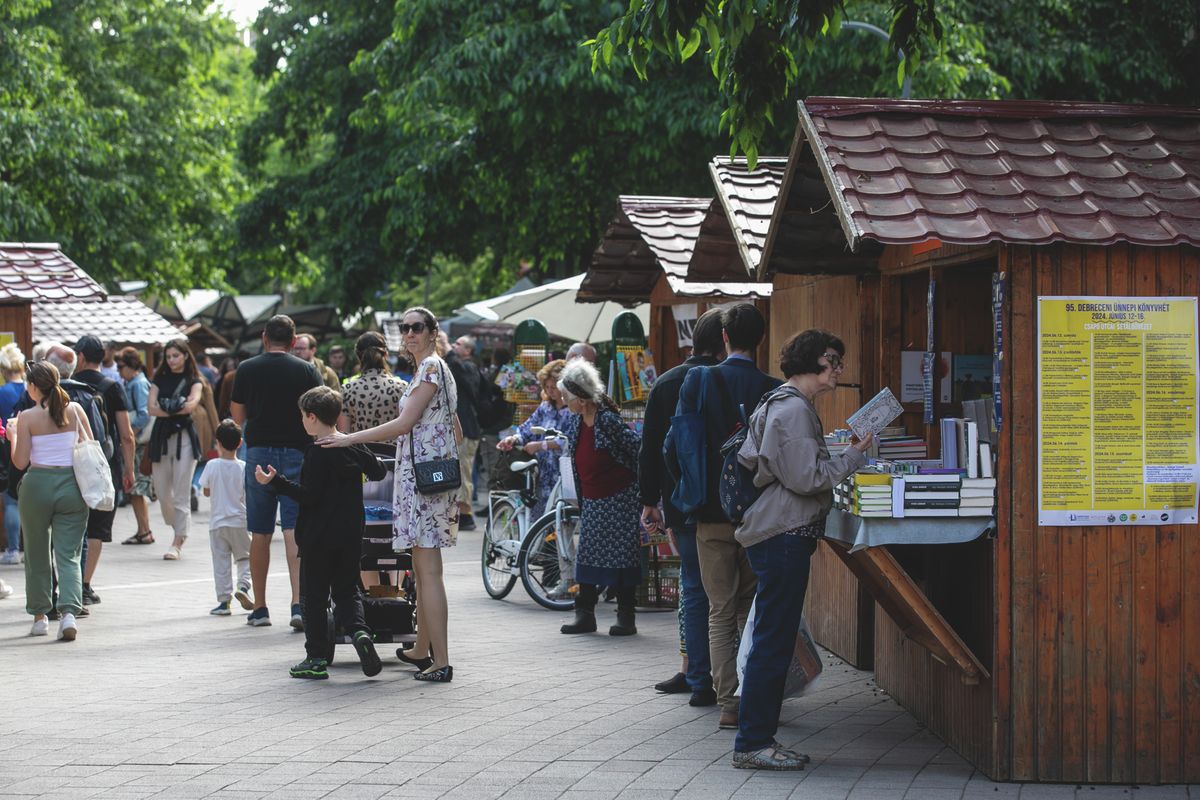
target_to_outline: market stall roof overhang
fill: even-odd
[[[108,292],[61,251],[58,243],[0,243],[0,300],[21,301],[44,301],[104,299]]]
[[[745,158],[715,157],[708,166],[716,192],[716,199],[702,223],[686,275],[689,284],[720,283],[728,295],[769,297],[771,285],[754,283],[773,213],[785,175],[788,159],[784,157],[761,157],[752,171]]]
[[[687,269],[701,224],[712,202],[711,198],[627,196],[619,196],[619,211],[607,228],[600,244],[593,254],[592,261],[579,292],[581,302],[611,301],[629,304],[646,302],[663,272],[682,283],[686,281]]]
[[[76,341],[84,332],[94,334],[104,341],[130,345],[153,346],[184,337],[183,333],[162,316],[133,296],[116,295],[104,300],[83,300],[37,301],[32,305],[32,328],[34,341],[52,340],[69,343]]]
[[[976,247],[995,242],[1031,245],[1065,243],[1105,245],[1121,242],[1146,246],[1200,245],[1200,109],[1076,102],[904,100],[814,97],[799,103],[799,124],[785,179],[784,200],[775,210],[760,273],[812,274],[873,270],[879,245],[911,245],[929,241]],[[829,224],[835,220],[841,232],[841,257],[830,252]]]

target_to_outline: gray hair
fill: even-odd
[[[456,342],[469,349],[473,354],[476,348],[476,339],[469,335],[464,335],[457,338]]]
[[[559,377],[558,387],[566,396],[603,405],[605,398],[605,388],[597,370],[590,362],[583,358],[577,358],[567,362]]]
[[[33,349],[33,361],[43,360],[54,365],[63,379],[71,377],[76,367],[76,354],[72,349],[58,342],[52,341],[44,341],[37,344]]]

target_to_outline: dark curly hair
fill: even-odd
[[[780,352],[780,368],[786,378],[801,374],[821,374],[827,367],[819,363],[819,359],[831,348],[841,356],[845,355],[845,347],[841,339],[826,330],[811,329],[793,335],[783,345]]]

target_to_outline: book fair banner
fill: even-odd
[[[1155,525],[1196,522],[1199,437],[1197,422],[1198,372],[1197,299],[1176,297],[1038,297],[1038,362],[1039,524],[1059,526],[1124,524]]]

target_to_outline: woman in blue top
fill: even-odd
[[[551,428],[565,432],[566,426],[572,415],[557,384],[567,361],[559,359],[549,362],[536,375],[542,389],[543,401],[523,424],[519,426],[516,433],[500,440],[496,448],[505,452],[519,445],[527,455],[537,456],[538,464],[538,501],[533,510],[533,518],[537,519],[545,512],[548,496],[560,478],[559,459],[561,447],[558,442],[546,439],[543,434],[534,434],[533,427]]]
[[[0,348],[0,369],[6,382],[0,388],[0,422],[6,423],[13,415],[15,405],[25,392],[24,373],[25,357],[15,342]],[[0,554],[0,564],[14,565],[23,563],[20,549],[21,537],[21,528],[16,499],[4,492],[4,526],[7,543],[4,552]]]
[[[118,354],[116,361],[124,386],[128,403],[130,422],[136,442],[135,469],[135,483],[129,494],[137,525],[137,532],[122,544],[150,544],[155,541],[150,529],[148,501],[154,495],[151,477],[142,473],[139,467],[148,441],[148,432],[151,420],[148,409],[150,386],[140,354],[134,347],[127,347]]]

